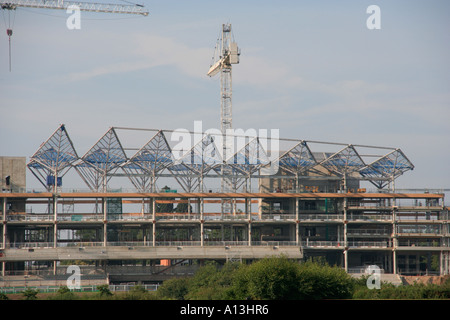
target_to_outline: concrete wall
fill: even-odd
[[[18,192],[26,188],[26,157],[0,157],[0,180],[1,178],[0,186],[3,191],[7,191]],[[10,181],[11,183],[8,187],[6,184],[6,176],[10,176]]]

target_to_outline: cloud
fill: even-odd
[[[125,61],[119,62],[106,62],[103,65],[79,72],[71,72],[64,78],[69,81],[82,81],[105,75],[125,73],[153,68],[161,66],[174,66],[184,74],[196,78],[206,77],[206,73],[208,66],[210,52],[210,48],[193,48],[189,46],[178,42],[174,39],[150,34],[136,34],[130,37],[124,42],[119,43],[114,47],[115,55],[126,57]],[[107,57],[108,55],[107,51],[99,53]]]

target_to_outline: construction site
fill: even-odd
[[[232,65],[239,63],[240,50],[231,36],[231,24],[223,24],[216,48],[215,57],[207,73],[211,78],[220,73],[220,129],[216,131],[182,132],[188,141],[180,144],[180,131],[166,129],[111,127],[82,155],[75,149],[77,137],[69,136],[70,129],[61,123],[37,149],[35,153],[26,157],[0,157],[1,188],[0,207],[2,226],[0,230],[0,289],[24,286],[40,287],[65,285],[69,275],[68,266],[80,265],[82,286],[103,284],[116,285],[136,284],[157,285],[166,279],[191,275],[206,261],[226,262],[231,261],[247,262],[275,255],[282,255],[301,261],[320,259],[356,275],[365,274],[369,266],[377,265],[386,281],[401,283],[403,276],[441,276],[450,274],[450,217],[443,190],[422,189],[404,190],[396,188],[396,179],[405,174],[412,174],[413,164],[399,147],[374,146],[279,137],[272,131],[270,135],[250,130],[232,134]],[[41,188],[27,188],[27,174],[40,183]]]
[[[300,260],[321,257],[331,264],[340,266],[350,273],[363,274],[368,266],[377,265],[386,278],[413,275],[449,275],[449,217],[443,193],[436,190],[412,193],[394,189],[395,179],[415,167],[400,150],[366,146],[329,144],[322,142],[289,140],[282,143],[291,146],[277,157],[278,171],[272,175],[261,174],[264,166],[273,165],[256,137],[227,161],[223,161],[210,135],[206,135],[177,161],[166,136],[171,132],[135,129],[151,139],[136,152],[119,139],[119,131],[136,131],[131,128],[110,128],[83,157],[78,156],[66,127],[62,124],[39,148],[25,165],[25,158],[2,158],[2,185],[1,202],[3,227],[1,233],[2,286],[12,287],[16,283],[53,283],[67,280],[67,265],[82,263],[84,283],[99,282],[113,284],[133,283],[154,284],[171,277],[192,274],[205,260],[225,261],[250,261],[273,255],[283,255]],[[24,184],[26,168],[42,183],[43,190],[28,190]],[[71,175],[85,182],[85,187],[65,186]],[[359,154],[372,148],[370,162]],[[373,159],[375,149],[380,156]],[[226,183],[227,191],[221,190]]]

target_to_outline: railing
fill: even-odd
[[[431,215],[423,214],[424,213],[416,214],[411,214],[413,213],[406,215],[397,215],[396,217],[396,221],[401,222],[424,222],[431,221],[429,222],[436,221],[442,221],[447,220],[446,217],[435,215],[436,214]]]
[[[391,222],[392,220],[392,215],[387,215],[367,214],[348,214],[346,218],[350,221],[365,221],[367,222],[374,221],[381,222],[379,221],[387,222]]]
[[[300,214],[298,217],[300,221],[342,221],[344,217],[344,215],[336,214]]]
[[[12,221],[10,222],[19,221],[30,221],[35,222],[40,221],[38,222],[45,221],[53,221],[54,219],[54,215],[27,215],[19,214],[16,214],[12,215],[7,215],[7,221]]]
[[[271,246],[275,247],[280,246],[299,246],[299,244],[295,241],[253,241],[251,242],[252,246]]]
[[[262,215],[258,215],[252,216],[252,221],[284,221],[295,220],[295,215],[291,214],[260,214]]]
[[[61,214],[57,216],[57,222],[95,222],[104,220],[103,214],[92,214],[88,215],[84,214],[74,214],[70,215],[66,214],[62,215]],[[28,215],[16,214],[16,215],[7,215],[7,221],[14,222],[54,222],[54,215]],[[200,221],[201,215],[196,213],[194,214],[174,214],[156,215],[155,217],[156,221],[164,222],[175,221]],[[234,214],[236,215],[227,214],[223,215],[219,214],[205,214],[203,217],[204,221],[248,221],[250,217],[246,214]],[[252,214],[251,217],[252,221],[295,221],[295,214],[261,214],[263,215]],[[152,221],[154,217],[150,214],[140,215],[122,214],[120,215],[108,215],[106,220],[111,222],[118,221]],[[322,215],[331,219],[333,219],[333,215]],[[314,215],[309,215],[310,217],[314,217]]]
[[[351,248],[388,248],[392,247],[392,245],[391,241],[348,241],[348,247]]]
[[[234,214],[236,215],[228,214],[223,215],[219,214],[214,214],[216,215],[205,215],[204,218],[205,221],[234,221],[238,220],[243,221],[248,221],[249,219],[248,215],[246,214]]]
[[[440,247],[441,245],[439,241],[438,240],[429,242],[421,241],[401,240],[403,241],[398,241],[398,247]]]
[[[116,242],[108,242],[106,247],[103,242],[83,242],[57,243],[57,248],[66,248],[111,247],[153,247],[153,241],[118,241]],[[392,239],[384,241],[347,241],[347,246],[350,248],[389,248],[393,247]],[[327,247],[342,248],[346,246],[344,241],[310,240],[305,239],[301,243],[301,247]],[[421,241],[399,240],[397,247],[448,247],[445,243],[441,244],[439,240],[433,241]],[[6,249],[39,249],[54,248],[53,243],[47,242],[31,242],[27,243],[12,243],[6,246]],[[202,247],[249,247],[249,240],[239,241],[225,241],[205,240]],[[201,241],[155,241],[155,247],[201,247]],[[251,241],[251,246],[298,246],[299,244],[295,241]]]
[[[110,291],[117,292],[126,292],[131,290],[137,285],[133,284],[126,284],[124,285],[109,285],[109,287]],[[155,284],[145,284],[143,285],[138,285],[138,286],[143,288],[148,291],[156,291],[159,287],[161,285]]]
[[[347,231],[347,235],[356,236],[390,236],[391,234],[392,233],[388,230],[382,229],[348,229]]]
[[[302,244],[305,247],[335,247],[335,248],[339,247],[343,248],[344,246],[344,242],[342,241],[327,241],[309,240],[305,240],[307,241],[303,241]]]
[[[397,234],[402,235],[407,235],[411,234],[416,235],[441,235],[441,230],[440,225],[398,225],[397,228]]]
[[[9,249],[23,249],[46,248],[54,248],[54,244],[51,242],[29,242],[25,243],[11,243],[6,247]],[[107,241],[107,247],[149,247],[153,246],[153,241]],[[160,247],[160,246],[171,247],[189,247],[194,246],[201,247],[201,241],[155,241],[155,246]],[[104,247],[104,242],[62,242],[57,244],[57,248],[72,248],[97,247],[99,246]],[[215,246],[219,247],[234,246],[249,246],[248,240],[240,241],[225,241],[205,240],[203,242],[203,246]],[[261,246],[294,246],[298,244],[294,241],[252,241],[250,245]]]
[[[166,215],[156,215],[155,217],[156,221],[185,221],[200,220],[200,214],[168,214]]]
[[[60,288],[60,286],[44,286],[42,285],[38,286],[34,286],[26,285],[28,286],[6,287],[0,287],[0,293],[11,294],[17,293],[21,293],[30,288],[36,289],[40,292],[49,293],[56,293]],[[115,292],[126,292],[131,290],[137,285],[131,284],[124,285],[109,285],[110,291]],[[79,286],[81,288],[70,290],[76,292],[94,292],[98,291],[97,285],[89,285],[85,286]],[[156,291],[160,285],[156,284],[146,284],[144,285],[139,285],[148,291]]]

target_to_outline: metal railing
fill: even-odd
[[[338,214],[301,214],[298,216],[300,221],[342,221],[344,217],[344,215]]]
[[[348,229],[347,231],[347,235],[358,236],[390,236],[391,234],[391,232],[389,230],[385,229]]]
[[[293,214],[260,214],[262,215],[258,215],[252,216],[252,221],[288,221],[295,220],[295,215]]]
[[[349,249],[350,248],[388,248],[392,247],[392,242],[390,241],[347,241]]]
[[[351,213],[347,215],[347,219],[350,221],[365,221],[367,222],[374,221],[381,222],[379,221],[388,222],[392,222],[392,215],[387,215],[367,214],[353,214]]]
[[[56,293],[62,286],[47,286],[43,285],[37,286],[30,286],[25,286],[3,287],[0,287],[0,293],[9,294],[21,293],[28,289],[32,289],[39,290],[39,292],[48,293]],[[109,285],[109,290],[113,292],[127,292],[133,289],[137,285],[133,284],[123,284],[119,285]],[[71,292],[98,292],[97,285],[87,285],[79,287],[81,288],[77,289],[72,289]],[[156,284],[146,284],[142,285],[138,285],[148,291],[156,291],[160,285]]]
[[[344,242],[342,241],[329,241],[311,240],[307,240],[302,242],[303,247],[331,247],[338,248],[336,247],[344,248]]]

